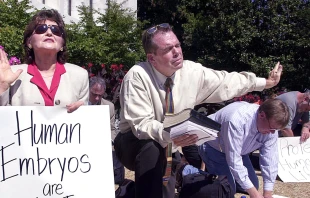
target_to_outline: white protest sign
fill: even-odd
[[[114,197],[114,181],[112,159],[109,107],[105,105],[97,106],[83,106],[72,113],[67,113],[66,109],[62,107],[32,107],[22,106],[0,107],[0,198],[70,198],[107,197]]]
[[[279,168],[278,172],[278,176],[280,177],[283,182],[310,182],[310,142],[309,138],[305,143],[300,144],[300,137],[284,137],[278,139],[279,161],[278,168]]]

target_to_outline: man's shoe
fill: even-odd
[[[115,198],[134,198],[135,196],[135,182],[129,179],[124,179],[115,192]]]

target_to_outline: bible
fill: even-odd
[[[211,119],[205,115],[200,113],[193,109],[184,109],[184,110],[176,114],[170,115],[166,115],[163,124],[166,131],[170,132],[170,136],[172,140],[173,139],[179,136],[186,134],[195,134],[198,136],[198,140],[195,145],[200,145],[207,141],[213,140],[217,137],[219,132],[221,129],[221,124]]]

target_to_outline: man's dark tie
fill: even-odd
[[[170,115],[174,113],[174,106],[172,94],[172,88],[173,82],[171,78],[167,78],[165,84],[166,98],[165,96],[166,108],[166,115]],[[171,174],[172,158],[172,143],[168,143],[168,144],[165,150],[166,150],[167,165],[163,179],[163,184],[166,185],[167,185],[168,182]]]
[[[171,78],[167,78],[165,84],[164,83],[165,87],[166,95],[165,99],[166,105],[166,115],[171,114],[175,113],[174,112],[174,106],[172,92],[172,88],[173,82]]]

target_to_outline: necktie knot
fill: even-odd
[[[167,78],[164,85],[165,87],[166,92],[168,88],[169,90],[170,88],[170,91],[173,84],[173,82],[171,78]]]

